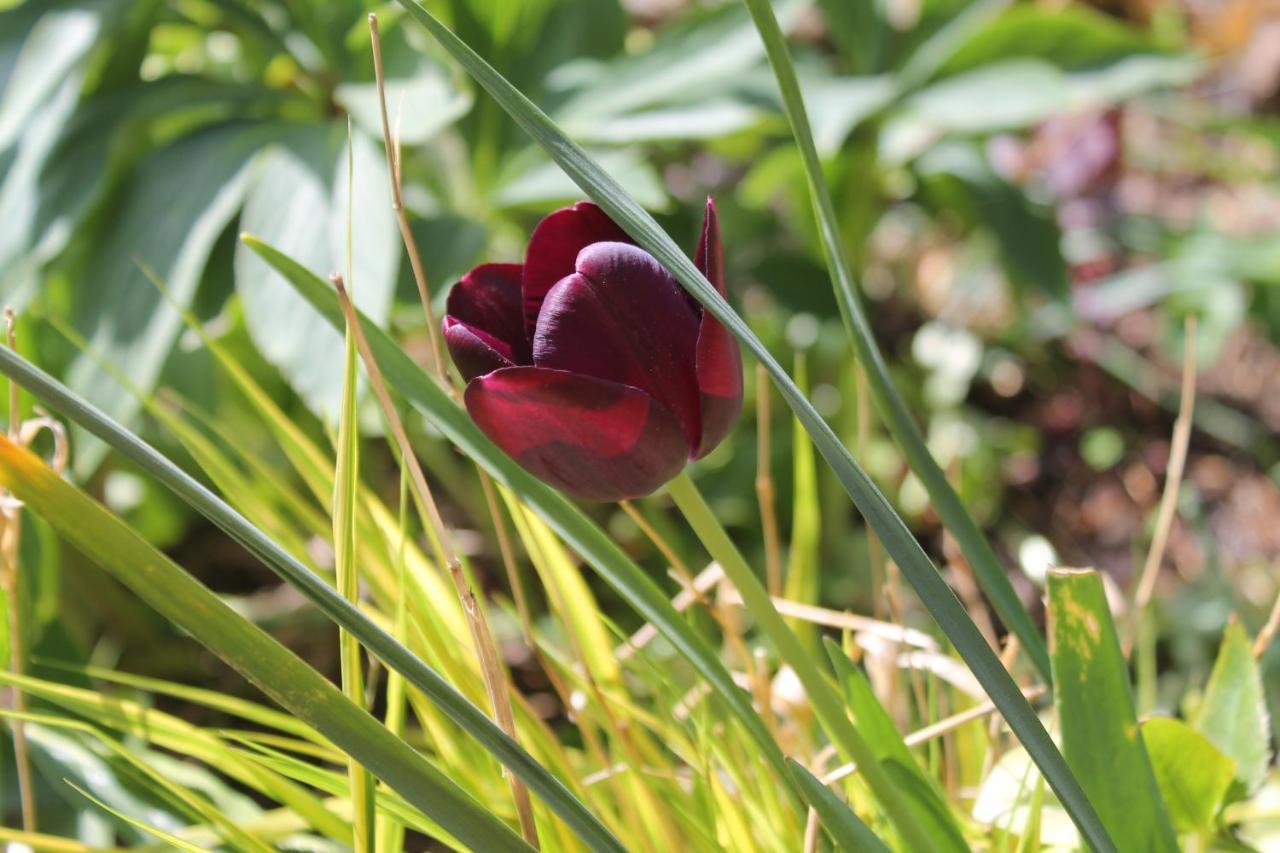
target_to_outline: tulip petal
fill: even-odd
[[[626,233],[618,226],[594,203],[584,201],[551,213],[542,220],[532,234],[526,252],[522,284],[525,328],[528,336],[532,338],[543,299],[555,284],[575,271],[575,263],[579,253],[587,246],[599,242],[632,242]]]
[[[579,374],[537,367],[511,367],[474,379],[465,390],[465,402],[470,416],[485,434],[531,474],[565,492],[590,500],[613,501],[639,497],[650,493],[675,476],[686,462],[689,448],[680,424],[666,408],[640,389]]]
[[[723,297],[726,293],[724,270],[723,249],[717,211],[713,199],[708,196],[705,209],[703,225],[699,243],[695,257],[695,264],[708,280]]]
[[[721,322],[703,310],[696,342],[696,376],[700,396],[701,430],[699,440],[694,443],[694,458],[700,458],[716,447],[730,431],[741,410],[743,393],[741,355],[737,341]],[[722,296],[726,295],[723,254],[718,218],[713,200],[708,198],[700,243],[695,258],[696,265]]]
[[[695,368],[698,320],[679,285],[649,253],[626,243],[596,243],[582,250],[577,259],[578,272],[564,278],[546,295],[533,340],[533,363],[634,386],[649,394],[675,415],[685,429],[690,449],[697,445],[701,433],[699,393]]]
[[[443,322],[443,334],[446,346],[455,365],[464,378],[468,380],[501,368],[513,366],[510,347],[482,330],[468,325],[448,315]]]
[[[475,267],[450,290],[446,302],[447,316],[504,344],[497,349],[515,364],[529,364],[531,356],[528,339],[524,329],[521,310],[522,265],[507,263],[490,263]]]

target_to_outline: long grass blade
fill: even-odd
[[[1086,839],[1098,850],[1115,849],[1094,809],[1029,703],[900,517],[770,352],[655,220],[545,114],[416,0],[397,0],[419,22],[553,159],[569,177],[640,245],[654,255],[704,308],[722,322],[766,368],[783,396],[812,437],[814,444],[947,636],[965,660],[1041,770]]]
[[[358,428],[356,418],[357,360],[354,340],[349,330],[344,340],[343,389],[337,441],[338,448],[334,480],[333,511],[332,515],[336,586],[343,597],[354,604],[358,603],[360,583],[356,558],[356,510],[358,466]],[[352,845],[356,853],[372,853],[374,841],[372,831],[375,813],[373,780],[359,762],[351,761],[348,767],[351,800],[353,804]],[[339,628],[339,643],[342,689],[351,701],[363,707],[365,690],[360,642],[344,628]]]
[[[327,679],[212,593],[86,494],[59,477],[38,458],[6,438],[0,440],[0,481],[32,511],[47,521],[61,535],[177,626],[182,628],[287,709],[328,737],[333,743],[360,762],[463,843],[483,849],[527,849],[519,835],[339,691]]]
[[[329,584],[281,548],[227,504],[146,443],[23,358],[0,347],[0,371],[14,379],[52,409],[75,421],[146,471],[232,537],[313,602],[331,620],[350,631],[370,653],[401,674],[489,752],[516,774],[594,850],[622,850],[621,845],[601,822],[558,780],[441,676],[339,594]],[[336,328],[342,317],[330,288],[320,282],[321,288],[329,293]]]
[[[1008,579],[993,550],[931,454],[904,400],[897,392],[860,301],[830,195],[812,135],[799,83],[783,34],[767,0],[744,0],[755,19],[771,62],[806,173],[831,278],[846,330],[866,374],[876,405],[912,469],[921,480],[946,528],[952,533],[974,569],[980,585],[1003,621],[1018,637],[1041,677],[1051,685],[1051,668],[1046,644]]]

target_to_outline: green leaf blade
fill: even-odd
[[[1177,851],[1177,844],[1136,719],[1127,668],[1099,574],[1091,570],[1052,570],[1049,575],[1049,611],[1051,650],[1057,688],[1055,696],[1062,728],[1063,752],[1121,851]]]
[[[1237,763],[1236,777],[1247,793],[1257,790],[1265,780],[1270,757],[1268,716],[1260,669],[1252,653],[1252,646],[1244,627],[1237,621],[1228,626],[1206,689],[1205,695],[1194,722],[1195,727],[1226,755]]]

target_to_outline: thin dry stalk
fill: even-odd
[[[403,203],[400,149],[399,143],[390,126],[385,96],[385,85],[379,32],[376,14],[370,13],[368,17],[378,99],[393,200],[392,204],[405,248],[409,258],[415,282],[425,316],[433,370],[443,378],[447,373],[440,340],[433,317],[427,280],[416,243],[413,237]]]
[[[3,494],[4,506],[0,532],[0,580],[6,597],[10,654],[10,672],[20,677],[25,669],[25,651],[19,558],[21,519],[21,507],[6,490]],[[36,832],[37,815],[29,749],[24,723],[20,717],[12,721],[15,763],[19,789],[21,814],[24,831]],[[20,420],[17,383],[9,380],[9,414],[8,435],[11,440],[19,440]],[[4,315],[8,348],[16,352],[15,316],[11,307],[5,306]],[[19,715],[27,711],[26,697],[21,689],[14,685],[11,689],[11,705]]]
[[[1184,355],[1179,410],[1173,429],[1166,480],[1153,537],[1135,594],[1131,639],[1141,625],[1152,596],[1159,568],[1161,564],[1176,511],[1179,492],[1191,433],[1196,389],[1196,318],[1188,315],[1184,329]]]
[[[1268,619],[1256,638],[1252,651],[1254,659],[1259,661],[1266,652],[1280,627],[1280,595],[1277,595]]]
[[[687,582],[681,577],[683,589],[670,601],[676,612],[683,612],[696,602],[706,603],[706,593],[713,589],[723,578],[723,569],[717,564],[713,563],[696,576]],[[626,661],[632,657],[658,635],[657,629],[651,624],[647,622],[632,634],[630,638],[615,649],[615,657],[620,661]]]
[[[862,615],[815,606],[775,596],[772,600],[780,614],[832,628],[877,636],[894,643],[900,643],[936,651],[939,647],[937,641],[926,633]],[[742,601],[736,590],[725,591],[721,603],[741,605]]]
[[[944,534],[944,554],[951,569],[950,578],[966,608],[986,640],[993,650],[999,650],[999,641],[988,609],[985,604],[971,567],[955,540],[948,534]]]
[[[636,507],[630,500],[622,500],[617,503],[633,522],[658,550],[676,573],[682,585],[686,587],[694,585],[694,579],[689,569],[665,540]]]
[[[769,593],[774,596],[782,595],[782,561],[779,528],[775,505],[776,493],[771,467],[771,427],[770,384],[763,364],[756,363],[756,378],[757,470],[754,484],[758,503],[765,549],[766,567],[766,583]]]
[[[447,566],[466,616],[489,700],[499,726],[513,739],[517,738],[506,676],[485,616],[467,582],[443,520],[402,423],[393,405],[341,276],[332,276],[347,323],[352,330],[372,387],[410,474],[413,488],[420,508],[428,518],[441,561]],[[504,771],[508,777],[524,837],[533,846],[538,847],[538,837],[528,790],[514,774]]]
[[[998,757],[997,740],[1002,719],[998,716],[993,716],[990,721],[988,728],[988,742],[990,746],[986,751],[981,776],[985,780],[991,771]],[[1000,661],[1004,667],[1012,672],[1013,665],[1021,649],[1020,642],[1016,634],[1011,633],[1007,637],[1005,646],[1000,655]]]

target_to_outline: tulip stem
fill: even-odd
[[[873,749],[851,722],[846,708],[832,686],[830,673],[823,670],[783,619],[768,592],[721,524],[685,469],[667,485],[668,493],[712,558],[718,562],[760,628],[772,641],[781,659],[791,667],[802,684],[819,722],[846,762],[854,762],[909,850],[944,849],[924,831],[879,761]]]

